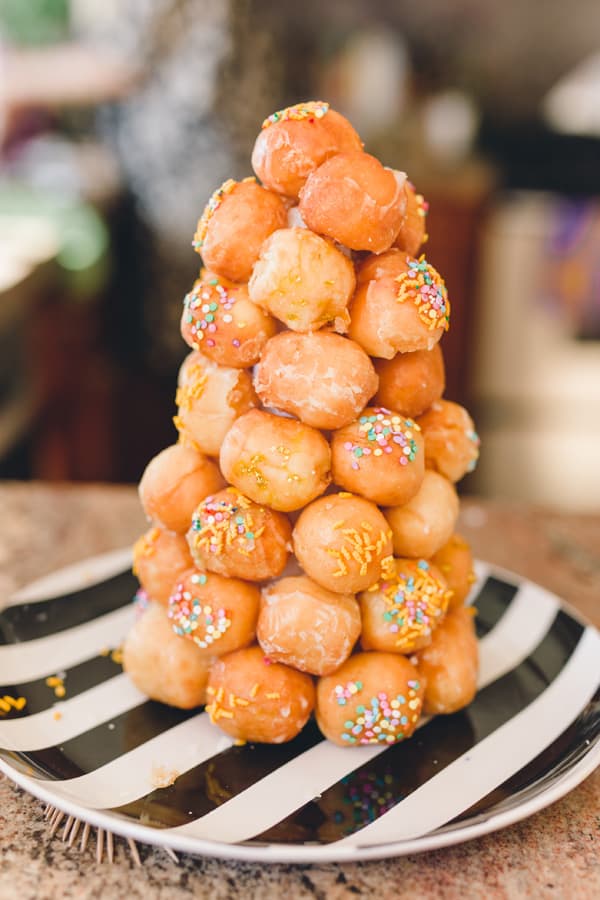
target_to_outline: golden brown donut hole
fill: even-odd
[[[399,505],[407,503],[418,491],[423,480],[425,470],[423,444],[419,428],[415,422],[387,409],[376,407],[366,407],[358,420],[334,432],[331,439],[332,471],[334,482],[349,491],[357,493],[378,504],[389,505]]]
[[[433,634],[431,642],[417,657],[417,669],[426,682],[424,705],[424,712],[432,715],[453,713],[467,706],[473,699],[476,693],[479,664],[479,655],[474,623],[474,609],[466,607],[460,607],[451,611]]]
[[[465,474],[474,470],[479,456],[479,438],[475,430],[474,422],[465,408],[451,401],[438,400],[418,419],[425,443],[425,456],[426,466],[440,473],[453,482],[460,480]]]
[[[456,533],[432,556],[431,560],[443,574],[451,593],[449,608],[453,609],[463,605],[476,579],[473,558],[470,546],[460,534]]]
[[[266,655],[274,661],[281,662],[313,675],[326,675],[335,670],[348,658],[359,636],[361,628],[360,610],[353,594],[332,593],[307,576],[290,576],[263,587],[261,607],[257,629],[258,640]]]
[[[147,517],[163,528],[183,534],[189,529],[193,511],[203,498],[225,486],[225,482],[216,464],[193,447],[182,444],[176,444],[166,448],[150,461],[143,474],[139,486],[140,501]]]
[[[302,511],[294,527],[293,540],[295,555],[304,571],[320,585],[336,593],[354,593],[370,586],[382,576],[382,569],[392,553],[391,532],[384,517],[376,505],[365,499],[345,492],[330,494],[313,501]]]
[[[378,382],[372,362],[362,348],[353,341],[333,333],[321,331],[302,335],[288,330],[268,340],[254,375],[254,386],[263,404],[293,414],[310,426],[328,430],[338,428],[353,421],[376,391]]]
[[[176,579],[193,564],[186,538],[182,535],[156,527],[153,527],[138,539],[133,548],[133,572],[150,599],[166,606]]]
[[[260,647],[255,646],[239,650],[220,658],[212,667],[207,691],[210,702],[207,709],[213,723],[237,740],[279,744],[293,739],[304,727],[314,707],[314,686],[311,677],[287,666],[268,660]]]
[[[400,557],[420,557],[429,558],[444,545],[453,532],[459,511],[459,499],[453,484],[445,478],[432,470],[426,470],[419,491],[405,505],[391,507],[383,510],[386,519],[392,531],[394,554]]]
[[[315,331],[331,322],[337,331],[345,331],[348,323],[347,307],[355,287],[355,277],[352,262],[329,241],[303,227],[291,227],[274,232],[263,245],[248,286],[251,300],[277,318],[293,331]]]
[[[286,515],[253,502],[232,486],[205,499],[194,512],[191,528],[187,535],[190,551],[197,566],[227,577],[236,577],[251,581],[260,581],[280,576],[286,565],[290,547],[291,527]]]
[[[300,212],[307,226],[315,232],[325,235],[354,250],[368,250],[375,253],[380,253],[390,248],[400,228],[404,214],[405,200],[403,188],[404,176],[383,167],[376,158],[365,152],[342,152],[327,160],[309,176],[300,193]]]
[[[443,357],[440,345],[436,344],[431,350],[418,350],[406,353],[398,353],[391,360],[379,359],[374,360],[375,369],[379,378],[379,388],[375,398],[376,404],[394,409],[406,416],[414,418],[426,411],[433,403],[441,398],[445,389],[445,371]]]
[[[394,559],[393,567],[389,568],[381,582],[359,595],[363,627],[360,641],[364,648],[404,654],[409,654],[429,644],[433,633],[445,616],[449,600],[449,593],[445,580],[437,568],[423,559]]]
[[[228,481],[257,503],[263,503],[276,510],[289,511],[299,509],[324,492],[331,480],[331,455],[328,443],[319,431],[295,419],[282,417],[260,410],[251,410],[236,420],[225,437],[221,448],[220,459],[221,470]]]
[[[354,654],[334,673],[320,679],[317,684],[316,718],[321,731],[332,742],[344,747],[371,745],[388,746],[410,737],[415,730],[422,708],[424,689],[423,679],[417,670],[404,656],[380,652]]]

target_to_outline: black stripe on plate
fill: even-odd
[[[49,636],[88,622],[117,609],[129,603],[139,587],[137,578],[128,570],[111,578],[77,591],[40,601],[9,607],[0,613],[0,644],[13,644]]]
[[[500,579],[494,576],[488,576],[480,591],[473,601],[473,606],[477,609],[476,623],[477,638],[481,638],[491,631],[503,616],[512,602],[518,590],[518,586]]]
[[[202,709],[180,710],[151,701],[147,701],[59,745],[35,751],[24,751],[17,754],[0,751],[0,755],[12,761],[17,757],[29,768],[31,775],[46,779],[65,780],[89,773],[121,756],[198,713]]]
[[[121,663],[114,660],[110,651],[103,655],[95,656],[63,671],[53,673],[61,677],[66,692],[63,698],[55,694],[55,689],[47,683],[45,678],[19,684],[0,686],[0,697],[26,698],[26,705],[20,710],[13,708],[8,712],[0,712],[1,721],[29,716],[46,710],[63,700],[70,699],[97,685],[106,681],[122,672]]]
[[[330,843],[360,830],[393,807],[535,700],[558,675],[575,649],[584,629],[564,612],[560,610],[547,634],[530,656],[516,668],[481,690],[468,708],[453,715],[436,717],[416,733],[411,740],[391,747],[326,790],[320,796],[256,837],[253,841],[286,843],[311,842]]]

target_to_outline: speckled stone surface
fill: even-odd
[[[39,802],[4,779],[0,780],[0,900],[44,898],[175,898],[187,896],[221,898],[317,897],[332,900],[354,896],[372,897],[510,900],[514,898],[586,900],[600,896],[600,769],[567,797],[521,823],[457,847],[380,862],[320,866],[256,865],[183,857],[177,866],[163,851],[141,846],[142,868],[135,868],[125,844],[117,839],[114,865],[94,863],[95,839],[84,853],[62,845],[59,834],[51,839]],[[134,489],[108,486],[63,486],[0,484],[0,602],[16,588],[45,573],[82,558],[131,543],[144,527]],[[600,517],[562,515],[534,508],[471,499],[464,502],[461,527],[478,557],[512,569],[553,590],[600,624]]]

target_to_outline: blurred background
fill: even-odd
[[[483,441],[479,469],[464,482],[464,490],[583,511],[600,509],[600,5],[597,0],[528,4],[518,0],[328,0],[101,0],[0,0],[0,478],[136,481],[153,454],[176,438],[171,422],[176,371],[186,351],[178,332],[181,302],[199,267],[190,245],[195,223],[213,189],[226,178],[250,174],[249,156],[260,121],[272,111],[303,99],[324,98],[352,120],[369,150],[389,166],[405,170],[430,203],[428,258],[445,276],[453,306],[452,328],[444,340],[449,398],[469,406]]]

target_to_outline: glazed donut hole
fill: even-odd
[[[439,343],[430,350],[417,350],[412,352],[396,354],[391,360],[377,359],[373,362],[379,379],[379,387],[374,401],[379,405],[390,407],[411,418],[417,417],[427,410],[433,403],[441,398],[445,389],[445,370],[442,352]]]
[[[187,445],[195,446],[198,450],[210,456],[218,456],[225,435],[237,417],[259,404],[254,390],[250,373],[241,369],[219,366],[195,350],[185,358],[180,369],[176,396],[177,412],[174,421],[180,435],[180,441]]]
[[[324,492],[331,480],[331,455],[328,443],[319,431],[295,419],[287,418],[259,410],[252,410],[236,420],[225,437],[220,451],[220,468],[227,480],[257,503],[263,503],[274,509],[286,512],[299,509]]]
[[[206,357],[221,365],[238,368],[253,366],[258,360],[266,342],[277,330],[276,322],[266,312],[254,304],[249,298],[246,286],[227,284],[215,276],[207,280],[198,279],[184,300],[181,322],[181,333],[184,340],[192,349],[202,352]]]
[[[360,594],[358,598],[361,607],[362,625],[361,643],[364,649],[409,654],[428,645],[435,629],[443,619],[448,608],[449,594],[445,580],[438,569],[423,559],[394,559],[393,566],[389,567],[383,580]]]
[[[272,660],[286,664],[298,670],[319,676],[333,672],[348,658],[359,637],[361,626],[359,606],[353,594],[334,593],[324,588],[307,576],[286,577],[263,588],[261,606],[257,629],[258,641],[266,655]]]
[[[377,390],[378,381],[373,364],[363,349],[355,342],[334,333],[322,331],[304,334],[287,331],[276,335],[268,341],[254,375],[254,387],[264,406],[273,407],[296,416],[303,422],[312,427],[329,430],[339,428],[353,421]]]
[[[218,659],[211,669],[207,693],[210,702],[206,708],[212,722],[236,740],[279,744],[292,740],[302,729],[313,711],[315,694],[313,682],[310,676],[284,665],[268,660],[260,647],[255,646],[236,651]]]
[[[425,443],[425,462],[427,467],[436,471],[451,481],[456,482],[469,472],[474,471],[479,455],[479,438],[475,430],[474,422],[465,408],[451,401],[438,400],[418,419]]]
[[[377,407],[366,407],[357,421],[334,432],[331,439],[332,474],[334,482],[345,489],[359,494],[375,503],[392,506],[405,504],[418,492],[423,480],[425,470],[423,441],[419,427],[415,422],[385,408]]]
[[[156,527],[153,527],[138,539],[133,548],[133,573],[138,579],[142,588],[151,600],[166,606],[174,584],[178,577],[193,565],[186,538],[182,535]]]
[[[450,612],[434,633],[430,644],[417,657],[417,668],[426,685],[424,700],[424,712],[431,715],[454,713],[468,705],[476,695],[479,664],[479,656],[474,621],[474,609],[465,607],[460,607]]]
[[[355,287],[354,267],[351,261],[329,241],[305,228],[291,227],[274,232],[264,243],[248,286],[251,300],[277,318],[293,331],[303,332],[314,331],[331,323],[336,331],[345,331],[348,323],[347,307]]]
[[[168,617],[175,634],[193,642],[205,656],[217,657],[253,643],[255,636],[261,594],[257,586],[237,578],[227,578],[214,573],[193,568],[183,573],[174,586],[168,605]]]
[[[196,566],[224,576],[253,581],[260,581],[281,576],[287,562],[288,553],[291,548],[291,526],[286,516],[254,502],[234,488],[230,487],[205,499],[194,512],[191,528],[187,535],[190,550]]]
[[[419,250],[428,238],[426,231],[426,221],[429,205],[422,195],[417,192],[413,184],[407,180],[404,185],[406,200],[405,214],[399,231],[393,244],[413,257],[417,256]]]
[[[164,529],[184,534],[190,526],[193,511],[203,498],[225,487],[225,482],[216,464],[192,446],[181,444],[176,444],[166,448],[150,461],[143,474],[139,486],[139,497],[146,516]]]
[[[202,255],[204,263],[217,273],[235,282],[247,282],[263,242],[273,231],[285,226],[287,219],[287,206],[278,195],[257,184],[252,176],[239,182],[228,179],[211,197],[198,223],[193,243],[194,248]]]
[[[252,155],[252,166],[257,175],[269,189],[296,199],[309,174],[328,158],[341,151],[362,150],[362,144],[359,137],[347,119],[331,109],[327,103],[310,101],[274,113],[263,122],[262,129],[256,140]]]
[[[336,593],[353,593],[366,589],[382,577],[382,573],[392,554],[391,532],[385,518],[376,505],[365,499],[345,492],[320,497],[303,509],[293,529],[293,543],[295,555],[306,574],[323,587]]]
[[[424,682],[416,668],[403,656],[381,652],[369,652],[354,654],[334,673],[318,680],[316,696],[316,715],[318,726],[327,739],[342,747],[361,745],[391,745],[410,737],[416,728],[423,705]]]
[[[380,254],[374,253],[367,254],[356,266],[356,278],[357,286],[386,277],[396,278],[406,271],[406,267],[407,253],[396,248],[392,248]]]
[[[454,609],[464,604],[476,580],[473,557],[470,546],[460,534],[456,533],[432,556],[431,560],[442,573],[451,592],[449,608]]]
[[[404,175],[383,167],[376,158],[364,152],[355,151],[339,153],[326,161],[310,175],[300,193],[300,212],[308,228],[317,233],[325,235],[353,250],[368,250],[375,253],[380,253],[390,248],[400,228],[405,211]]]
[[[448,541],[454,529],[459,511],[459,499],[453,484],[445,478],[432,470],[426,470],[422,483],[416,495],[403,506],[396,506],[383,510],[386,519],[392,531],[394,554],[400,557],[422,557],[429,558]]]
[[[435,269],[421,257],[419,261],[404,255],[403,261],[394,255],[386,261],[379,271],[399,271],[398,275],[384,274],[379,278],[367,280],[365,271],[349,307],[351,320],[348,335],[355,340],[372,356],[391,359],[398,353],[432,349],[449,326],[450,307],[444,282]],[[377,266],[369,261],[367,270],[377,271]]]
[[[153,700],[183,709],[192,709],[205,703],[209,671],[214,659],[201,652],[192,642],[183,640],[173,632],[166,610],[160,604],[151,602],[134,624],[124,643],[123,650],[123,668],[138,689]]]

